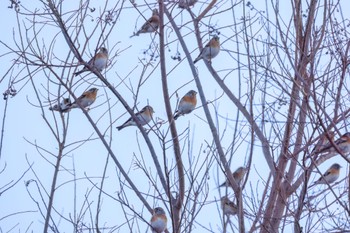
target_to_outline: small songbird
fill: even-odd
[[[64,113],[69,112],[71,108],[70,109],[71,102],[70,98],[63,98],[61,102],[59,104],[55,104],[55,105],[49,108],[49,110],[54,111],[56,111]]]
[[[338,148],[343,155],[348,155],[346,154],[350,153],[350,132],[347,132],[334,142],[334,144],[336,144]],[[316,152],[319,153],[323,153],[327,152],[332,153],[336,153],[337,151],[335,147],[334,147],[332,143],[329,143],[326,145],[321,149]]]
[[[86,108],[90,106],[96,99],[98,89],[96,88],[92,88],[87,91],[84,92],[81,96],[77,98],[77,100],[70,105],[70,108],[79,108],[78,102],[81,106],[81,107]]]
[[[331,143],[329,142],[334,140],[335,132],[333,131],[328,131],[330,132],[325,132],[320,136],[319,140],[311,152],[311,154],[316,153],[318,153],[330,144]],[[328,138],[327,136],[328,133]]]
[[[314,185],[319,184],[329,184],[334,182],[338,179],[340,171],[341,166],[337,163],[335,163],[317,180],[314,184]]]
[[[227,196],[223,196],[221,199],[221,207],[223,211],[224,214],[227,215],[236,215],[238,210],[237,206],[232,200],[231,202]]]
[[[88,64],[91,68],[89,70],[89,67],[87,66],[83,66],[85,67],[81,70],[73,74],[76,75],[76,76],[82,73],[90,70],[92,68],[97,69],[100,73],[104,68],[106,68],[108,61],[108,51],[106,48],[102,47],[101,46],[98,53],[96,53],[94,57],[89,60]]]
[[[150,221],[150,224],[152,228],[152,232],[155,233],[159,233],[164,232],[167,226],[167,218],[165,214],[165,212],[161,207],[157,207],[155,208],[154,208],[152,217]]]
[[[197,92],[193,90],[190,90],[187,94],[182,97],[179,103],[178,108],[174,115],[174,120],[175,120],[180,116],[182,115],[191,113],[195,108],[197,103],[197,99],[196,96]]]
[[[237,183],[239,185],[243,179],[243,178],[245,175],[247,171],[247,168],[245,167],[240,167],[233,173],[233,177]],[[217,188],[225,187],[229,187],[230,185],[230,183],[228,179]]]
[[[206,45],[201,51],[199,55],[194,61],[194,63],[195,63],[201,59],[204,59],[210,62],[211,62],[211,59],[215,57],[219,54],[220,50],[220,42],[219,37],[215,35]]]
[[[135,36],[139,36],[139,34],[144,33],[150,33],[154,32],[158,30],[160,21],[159,16],[158,10],[156,9],[154,9],[151,18],[148,19],[143,25],[134,35],[130,36],[131,37]]]
[[[178,7],[184,9],[188,8],[194,5],[198,0],[179,0]]]
[[[152,119],[152,118],[154,111],[152,107],[148,105],[147,105],[139,112],[135,114],[136,117],[140,125],[141,124],[143,126],[149,123]],[[124,128],[128,126],[135,126],[137,125],[133,118],[131,116],[127,121],[120,126],[116,127],[119,131]]]

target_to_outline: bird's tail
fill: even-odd
[[[83,72],[84,71],[77,71],[79,72],[75,72],[74,75],[75,76],[77,76]]]
[[[323,179],[322,178],[321,176],[320,179],[316,181],[311,185],[310,186],[310,187],[313,186],[320,184],[321,184],[325,183]]]
[[[74,73],[75,76],[77,76],[86,71],[88,70],[85,68],[83,68],[83,69]]]
[[[177,120],[177,118],[181,115],[179,113],[175,113],[173,118],[175,119],[173,120]]]
[[[223,183],[216,188],[219,189],[226,186],[226,182]]]
[[[196,58],[193,63],[195,64],[197,62],[202,58],[200,56]]]
[[[131,38],[135,36],[139,36],[139,32],[135,33],[128,38]]]
[[[327,144],[318,149],[315,153],[320,154],[326,152],[332,148],[333,148],[333,145],[330,143]]]
[[[56,103],[56,105],[49,107],[49,110],[53,111],[57,111],[58,110],[58,106]]]
[[[122,130],[125,126],[126,127],[125,125],[121,125],[121,126],[116,127],[118,131]]]

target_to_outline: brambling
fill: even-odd
[[[219,54],[220,50],[220,43],[219,38],[218,36],[214,36],[206,45],[201,51],[199,55],[194,61],[194,63],[195,63],[201,59],[204,59],[210,62],[211,62],[211,59],[215,57]]]
[[[156,207],[153,212],[152,219],[151,217],[150,224],[152,228],[152,232],[155,233],[159,233],[164,232],[167,226],[167,218],[165,214],[165,211],[160,207]]]
[[[336,144],[341,153],[345,155],[349,153],[350,153],[350,132],[347,132],[334,142],[334,144]],[[332,143],[327,143],[322,149],[317,151],[317,153],[323,153],[328,152],[333,153],[337,152],[337,151],[335,147],[334,148]]]
[[[321,135],[319,140],[315,146],[314,147],[311,153],[317,153],[322,150],[331,143],[329,142],[334,140],[335,132],[333,131],[329,131],[328,133],[324,132],[323,135]]]
[[[178,7],[184,9],[188,8],[194,5],[198,0],[180,0],[178,4]]]
[[[154,111],[152,107],[148,105],[147,105],[139,112],[135,114],[136,117],[139,123],[143,126],[149,123],[152,119],[152,118]],[[137,125],[133,118],[131,116],[126,122],[121,125],[117,127],[118,131],[128,126],[135,126]]]
[[[236,215],[238,210],[237,206],[232,200],[231,202],[227,196],[223,196],[221,199],[221,207],[223,211],[224,215]]]
[[[98,89],[96,88],[92,88],[87,91],[84,92],[81,96],[77,98],[77,100],[70,105],[70,108],[79,108],[78,102],[80,104],[82,108],[86,108],[90,106],[96,99]]]
[[[237,183],[239,185],[245,175],[247,171],[247,168],[245,167],[240,167],[233,173],[233,177]],[[225,187],[229,187],[230,185],[230,183],[228,179],[217,188]]]
[[[100,72],[105,68],[106,68],[108,60],[108,51],[106,48],[102,47],[101,46],[98,53],[96,53],[94,57],[89,60],[88,65],[92,68],[96,69]],[[73,74],[76,75],[76,76],[82,73],[90,70],[88,66],[83,66],[85,67],[81,70]]]
[[[71,101],[70,98],[63,98],[63,99],[59,104],[55,104],[55,105],[49,108],[49,110],[54,111],[63,112],[61,113],[69,112],[70,110]]]
[[[317,180],[314,184],[314,185],[319,184],[328,184],[332,183],[338,179],[340,171],[341,166],[337,163],[335,163]]]
[[[157,9],[154,9],[152,14],[151,18],[149,18],[137,32],[133,35],[131,37],[135,36],[139,36],[139,34],[144,33],[151,33],[157,31],[158,28],[160,23],[159,14]]]
[[[179,103],[178,108],[174,115],[174,120],[175,120],[180,116],[182,115],[191,113],[195,108],[197,103],[197,99],[196,96],[197,92],[193,90],[190,90],[187,94],[182,97]]]

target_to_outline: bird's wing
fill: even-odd
[[[86,97],[87,93],[85,91],[81,96],[77,98],[77,101],[82,99]],[[73,102],[76,103],[76,101]]]
[[[325,177],[331,174],[331,172],[332,171],[328,170],[323,174],[323,177]],[[321,176],[321,178],[322,178],[322,177]]]

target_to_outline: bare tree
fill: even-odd
[[[14,202],[13,194],[24,180],[24,191],[20,195],[33,206],[10,210],[0,216],[0,230],[6,232],[18,230],[53,232],[152,232],[151,218],[156,206],[164,209],[168,220],[166,232],[290,232],[344,231],[349,228],[349,197],[348,178],[344,171],[347,167],[350,140],[347,135],[349,110],[348,65],[349,41],[347,32],[349,23],[344,12],[349,4],[336,1],[271,1],[256,5],[249,1],[110,1],[100,2],[82,1],[76,2],[47,0],[30,2],[9,1],[8,9],[1,9],[11,17],[12,32],[5,32],[10,39],[0,39],[3,63],[1,83],[4,93],[0,157],[3,166],[0,176],[6,178],[0,186],[1,201]],[[6,141],[10,134],[6,129],[13,126],[11,106],[16,108],[15,113],[31,119],[28,123],[31,133],[29,138],[26,129],[16,130],[18,135],[23,133],[24,141],[10,143],[29,145],[29,148],[9,146]],[[176,119],[174,115],[184,96],[191,88],[197,93],[197,105]],[[315,179],[321,179],[328,166],[336,162],[342,165],[339,178],[313,184]],[[13,164],[8,152],[26,154],[16,159],[20,165],[15,175],[7,175],[7,164]],[[29,106],[30,111],[23,113],[20,106]],[[220,43],[220,54],[215,49],[216,41]],[[114,128],[125,122],[126,129]],[[32,222],[23,221],[29,214]]]

